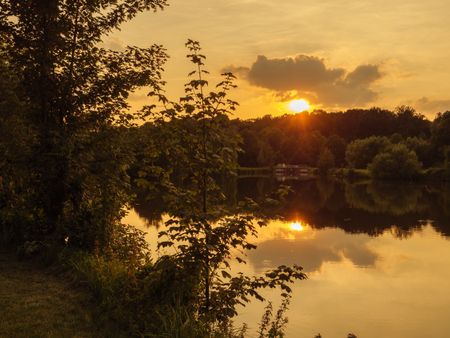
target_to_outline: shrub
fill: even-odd
[[[372,136],[368,138],[363,139],[359,139],[352,142],[347,146],[346,155],[345,154],[346,160],[350,167],[360,169],[365,169],[380,152],[382,152],[390,146],[391,144],[387,137]]]
[[[431,165],[434,160],[433,155],[433,151],[432,146],[430,141],[422,138],[414,137],[410,137],[405,140],[398,143],[403,143],[411,150],[415,152],[419,160],[425,165]]]
[[[150,262],[150,252],[149,245],[145,237],[145,232],[138,229],[133,226],[119,223],[113,226],[113,229],[110,244],[111,254],[126,264],[130,267],[138,267],[146,264]]]
[[[404,145],[400,144],[391,147],[385,151],[377,155],[369,166],[368,168],[372,177],[380,179],[412,179],[420,176],[422,171],[422,165],[414,151],[410,150]]]

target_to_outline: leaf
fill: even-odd
[[[221,271],[223,277],[226,278],[231,278],[231,275],[227,272],[224,270]]]
[[[173,242],[169,241],[166,241],[158,243],[158,247],[163,247],[161,248],[170,247],[174,245],[174,243]]]

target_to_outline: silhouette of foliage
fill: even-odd
[[[385,137],[372,136],[368,138],[355,140],[348,145],[346,152],[346,160],[350,167],[355,168],[362,169],[366,168],[379,153],[384,151],[390,144],[389,140]]]
[[[216,323],[226,323],[237,314],[235,306],[245,304],[253,297],[263,300],[258,290],[265,287],[280,287],[284,294],[288,295],[291,291],[288,284],[297,279],[302,279],[306,277],[298,266],[290,267],[282,266],[259,277],[249,277],[243,274],[231,275],[230,260],[244,261],[245,251],[256,248],[247,239],[257,234],[257,226],[264,226],[264,221],[257,221],[248,211],[248,207],[234,215],[228,215],[225,211],[226,198],[217,179],[224,174],[233,175],[236,170],[238,138],[234,136],[232,129],[226,128],[229,114],[235,109],[236,103],[227,98],[228,91],[235,87],[232,74],[223,74],[223,80],[217,86],[217,91],[207,92],[208,83],[204,77],[207,73],[204,69],[205,56],[200,53],[200,44],[190,39],[186,45],[190,52],[188,57],[196,68],[190,73],[191,79],[185,86],[185,96],[178,102],[171,102],[164,96],[162,87],[157,91],[151,93],[163,104],[162,116],[155,122],[166,127],[166,132],[170,132],[171,145],[164,156],[177,161],[177,166],[183,166],[180,182],[180,175],[169,176],[165,186],[171,195],[167,201],[171,218],[166,223],[166,229],[160,232],[159,248],[174,248],[176,253],[171,257],[181,278],[194,288],[189,305],[191,310],[212,325]],[[154,109],[153,105],[145,109]],[[236,250],[238,255],[233,259]],[[175,184],[174,179],[181,184]]]
[[[33,206],[28,222],[30,228],[22,237],[51,241],[55,245],[63,245],[68,237],[68,244],[93,250],[95,246],[107,247],[113,224],[121,219],[123,205],[130,200],[126,170],[132,158],[117,130],[119,126],[129,126],[135,117],[130,111],[127,101],[129,94],[138,88],[150,86],[161,76],[162,66],[166,58],[165,50],[157,44],[148,48],[127,47],[122,51],[113,51],[98,46],[106,35],[144,10],[157,10],[166,7],[166,0],[146,0],[94,1],[89,0],[61,1],[14,1],[6,0],[1,2],[0,26],[2,33],[2,51],[16,75],[22,98],[25,122],[35,138],[29,145],[34,149],[26,160],[30,164],[26,175],[32,181],[27,185],[31,192],[27,197]]]
[[[335,158],[331,151],[326,147],[324,148],[323,148],[321,152],[317,163],[317,167],[319,171],[320,174],[325,175],[335,166]]]
[[[412,179],[421,175],[422,165],[419,161],[414,151],[410,150],[404,145],[398,144],[390,147],[383,152],[375,156],[372,162],[369,166],[369,171],[373,177],[383,179]]]

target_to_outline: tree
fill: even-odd
[[[5,52],[0,45],[0,174],[0,242],[7,246],[23,240],[22,234],[26,229],[26,225],[23,220],[29,218],[34,206],[27,203],[32,192],[29,173],[27,169],[31,158],[31,153],[35,138],[33,131],[27,124],[24,116],[25,110],[23,93],[20,87],[18,76],[12,67],[10,61]]]
[[[326,143],[328,148],[334,156],[335,160],[337,166],[343,166],[345,162],[345,156],[346,148],[347,144],[343,138],[335,134],[333,134],[327,139]]]
[[[326,147],[324,148],[323,148],[321,152],[317,163],[317,167],[321,175],[325,175],[328,174],[329,170],[335,167],[335,158],[331,151]]]
[[[259,150],[257,158],[257,162],[259,166],[273,166],[275,163],[275,157],[276,153],[273,149],[271,145],[263,139],[258,143],[259,147],[258,146]]]
[[[411,150],[415,152],[419,160],[426,166],[432,165],[435,160],[433,154],[434,156],[435,151],[433,151],[432,145],[430,141],[426,139],[415,137],[408,137],[407,139],[401,142],[407,146]]]
[[[352,142],[347,146],[346,153],[346,160],[349,165],[354,168],[362,169],[366,168],[376,155],[386,149],[390,144],[389,140],[385,137],[374,136],[364,139],[359,139]]]
[[[450,111],[447,111],[443,113],[438,113],[438,114],[432,124],[431,129],[432,139],[433,145],[437,148],[441,150],[445,147],[450,145]]]
[[[375,156],[368,168],[371,174],[374,178],[387,179],[411,179],[420,176],[422,168],[422,166],[413,150],[409,150],[404,144],[399,144],[392,146]]]
[[[236,103],[226,96],[233,87],[234,76],[230,73],[223,74],[223,79],[217,86],[217,90],[207,93],[208,83],[205,79],[204,60],[199,43],[189,39],[187,46],[190,52],[188,57],[196,68],[189,74],[192,78],[185,86],[185,96],[178,102],[171,102],[165,96],[161,87],[150,95],[156,96],[164,106],[157,123],[168,126],[175,144],[169,156],[180,159],[184,166],[183,180],[179,186],[168,180],[167,187],[172,196],[170,211],[172,216],[166,223],[167,229],[159,234],[160,240],[159,247],[170,247],[175,249],[175,255],[162,258],[174,263],[179,279],[185,281],[181,299],[194,315],[199,317],[210,326],[226,324],[236,313],[237,304],[245,305],[252,297],[262,300],[259,289],[266,287],[280,287],[286,297],[291,291],[288,285],[296,279],[306,279],[299,266],[290,267],[282,266],[266,273],[264,277],[250,277],[243,274],[231,275],[230,260],[235,259],[239,262],[244,262],[245,251],[256,248],[248,238],[257,234],[257,225],[265,225],[264,220],[259,220],[249,213],[249,209],[227,210],[224,195],[217,181],[222,174],[233,175],[237,168],[238,139],[229,127],[228,116],[235,108]],[[152,111],[156,107],[152,105],[146,108]],[[179,295],[181,290],[173,290],[174,294]]]
[[[116,127],[129,125],[134,117],[129,111],[127,100],[129,93],[140,87],[151,86],[159,77],[166,55],[162,47],[155,45],[149,48],[128,47],[122,52],[108,50],[99,46],[102,38],[142,11],[162,9],[166,6],[166,0],[108,0],[104,1],[82,0],[52,0],[48,1],[28,0],[21,1],[5,0],[0,3],[0,28],[5,46],[5,50],[13,68],[17,70],[20,85],[23,89],[27,120],[37,137],[29,174],[34,180],[34,228],[37,238],[51,238],[53,242],[62,244],[67,236],[70,243],[93,249],[95,243],[106,246],[110,224],[120,220],[122,206],[129,198],[126,192],[126,167],[129,160],[127,152],[120,147],[120,142],[113,144],[111,137],[117,136]],[[75,234],[90,234],[73,241]]]
[[[415,109],[409,106],[403,106],[396,107],[395,114],[398,132],[404,136],[419,136],[423,137],[429,135],[429,121],[426,120],[425,116],[416,112]]]

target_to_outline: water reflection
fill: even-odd
[[[304,267],[310,279],[296,284],[293,289],[294,295],[288,314],[290,322],[287,333],[288,338],[313,337],[319,332],[325,337],[346,337],[350,331],[363,338],[396,337],[420,338],[425,337],[450,337],[450,324],[447,315],[450,310],[450,294],[447,290],[450,271],[450,187],[443,185],[421,184],[401,184],[374,182],[301,181],[292,183],[292,192],[281,205],[268,207],[263,212],[272,219],[266,228],[261,229],[255,241],[259,248],[248,253],[248,264],[233,267],[249,274],[257,274],[276,266],[284,264],[298,264]],[[137,203],[126,221],[148,231],[147,239],[155,247],[158,226],[167,212],[161,194],[152,199],[141,193]],[[241,199],[248,196],[260,202],[279,185],[275,180],[246,178],[242,180],[227,180],[226,190],[230,209]],[[255,331],[265,304],[254,302],[240,310],[239,322],[249,323],[251,333]],[[277,302],[278,293],[268,289],[265,296]]]
[[[264,211],[266,215],[275,219],[283,218],[291,222],[301,220],[315,229],[330,228],[339,228],[348,233],[363,233],[372,236],[379,236],[389,229],[397,238],[408,238],[413,232],[422,228],[426,224],[432,224],[436,231],[445,236],[450,236],[450,186],[425,184],[381,182],[342,182],[319,180],[310,181],[295,181],[290,183],[293,191],[282,204],[277,207],[266,207]],[[260,202],[264,201],[265,197],[277,188],[280,183],[273,179],[247,178],[243,179],[226,180],[225,185],[229,204],[231,208],[245,197],[250,197]],[[165,205],[161,196],[149,200],[149,196],[139,193],[138,201],[134,207],[138,214],[147,220],[149,224],[159,224],[163,214],[171,211],[165,209]]]
[[[258,274],[270,268],[284,264],[295,264],[300,265],[308,272],[320,271],[323,264],[331,262],[339,262],[348,260],[357,266],[364,267],[369,267],[374,265],[379,256],[369,248],[367,244],[371,239],[367,236],[347,236],[344,231],[337,229],[328,229],[321,231],[315,231],[313,228],[302,225],[301,222],[287,223],[275,221],[269,224],[267,229],[263,229],[260,233],[260,237],[256,240],[258,244],[258,250],[248,252],[249,261]]]

